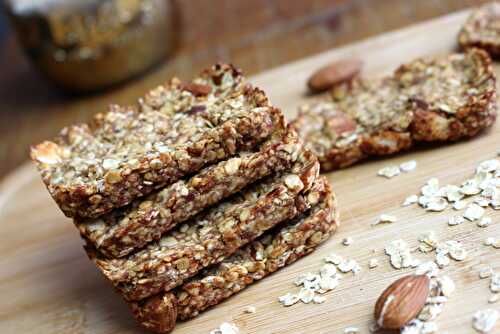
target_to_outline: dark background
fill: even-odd
[[[30,145],[55,136],[61,127],[75,122],[88,120],[92,114],[104,110],[110,103],[127,104],[132,103],[147,90],[175,75],[187,80],[201,69],[219,61],[230,61],[243,69],[246,74],[253,74],[333,48],[396,29],[444,15],[489,1],[481,0],[186,0],[174,0],[179,10],[179,26],[176,31],[180,38],[178,50],[167,62],[137,79],[99,93],[88,96],[68,97],[48,83],[27,60],[17,42],[14,34],[6,26],[5,16],[0,12],[0,179],[15,167],[27,160]]]

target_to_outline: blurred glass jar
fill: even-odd
[[[171,0],[6,0],[7,13],[10,17],[19,39],[27,54],[43,73],[58,85],[72,91],[93,91],[120,82],[142,72],[164,59],[173,51],[175,42],[175,9]]]

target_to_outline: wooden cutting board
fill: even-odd
[[[499,124],[476,139],[451,145],[422,148],[415,152],[386,159],[369,161],[348,169],[328,174],[338,196],[342,225],[338,233],[311,255],[249,288],[191,321],[179,324],[174,333],[207,333],[224,321],[234,322],[243,333],[288,333],[342,333],[347,326],[358,326],[365,334],[372,323],[373,304],[379,294],[392,281],[411,270],[392,270],[382,249],[392,240],[401,238],[416,248],[418,234],[433,229],[442,240],[454,239],[462,242],[470,254],[465,261],[452,263],[442,271],[455,279],[457,290],[438,319],[442,333],[472,333],[471,320],[475,310],[491,307],[500,310],[500,303],[491,305],[487,303],[489,297],[488,280],[478,280],[478,270],[486,263],[500,271],[500,251],[481,244],[487,236],[500,237],[500,213],[489,209],[487,214],[493,218],[493,225],[483,229],[470,222],[452,228],[447,225],[448,217],[455,213],[452,209],[439,213],[427,213],[416,207],[400,207],[404,197],[416,193],[428,178],[437,177],[444,183],[458,183],[471,176],[478,162],[495,157],[500,145]],[[131,317],[128,309],[87,259],[77,232],[70,220],[64,217],[50,198],[32,165],[28,163],[7,177],[0,186],[0,333],[136,333],[142,331]],[[339,49],[334,50],[269,71],[253,78],[254,82],[266,90],[274,104],[281,107],[292,117],[298,104],[306,99],[305,82],[309,74],[320,66],[335,59],[353,56],[361,57],[365,63],[365,75],[378,75],[418,56],[452,52],[456,47],[456,35],[468,12],[455,14]],[[320,305],[299,304],[285,309],[277,301],[278,296],[297,289],[291,282],[300,273],[318,270],[322,263],[322,258],[331,252],[357,260],[364,270],[356,276],[345,275],[337,289],[327,294],[327,301]],[[388,180],[375,175],[379,168],[391,164],[397,164],[412,159],[418,160],[417,170]],[[374,227],[370,225],[382,213],[395,215],[399,219],[397,223]],[[380,266],[370,270],[367,264],[370,258],[378,258]],[[243,308],[251,304],[257,308],[256,314],[243,314]],[[341,239],[351,236],[355,241],[350,247],[342,246]],[[430,260],[432,256],[415,252],[417,258]],[[495,67],[500,75],[500,66]],[[495,332],[500,332],[500,323]]]

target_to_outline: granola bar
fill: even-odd
[[[203,268],[221,261],[245,244],[253,240],[270,228],[283,221],[291,218],[310,207],[312,201],[322,192],[311,187],[319,172],[319,165],[314,155],[307,151],[303,151],[295,165],[286,173],[270,177],[262,182],[251,186],[230,200],[219,204],[173,230],[158,241],[149,244],[146,248],[127,257],[116,259],[106,259],[90,251],[90,256],[106,277],[127,300],[139,300],[162,291],[167,291],[181,284],[186,279],[193,276]]]
[[[459,33],[458,37],[458,41],[461,48],[466,49],[477,47],[485,50],[493,57],[500,57],[500,3],[496,2],[492,2],[483,5],[472,12]]]
[[[144,198],[138,199],[128,206],[122,209],[113,211],[96,219],[75,221],[83,237],[101,253],[109,257],[122,257],[152,241],[160,238],[162,234],[171,229],[176,225],[192,217],[204,209],[239,191],[244,187],[268,175],[290,169],[292,165],[297,158],[301,147],[296,133],[289,130],[286,134],[279,133],[252,152],[242,152],[237,156],[208,167],[186,180],[181,180],[163,189]]]
[[[453,54],[443,57],[417,59],[410,63],[399,67],[392,75],[374,80],[360,79],[334,89],[330,100],[313,102],[302,106],[296,119],[289,126],[297,130],[305,143],[305,147],[317,154],[324,172],[351,165],[367,157],[393,154],[412,147],[417,142],[436,142],[453,141],[463,138],[475,136],[483,129],[492,125],[496,117],[496,79],[491,66],[491,60],[485,51],[472,49],[463,54]]]
[[[73,125],[62,130],[58,138],[32,147],[31,155],[51,195],[65,214],[70,217],[76,216],[93,218],[128,204],[136,198],[149,194],[154,190],[174,182],[186,175],[196,172],[206,165],[217,162],[235,154],[240,150],[249,149],[268,138],[276,129],[284,126],[283,114],[270,104],[264,92],[246,83],[240,72],[230,65],[215,65],[212,69],[204,71],[201,76],[186,85],[175,79],[151,91],[133,107],[111,106],[109,112],[97,114],[90,124]]]
[[[321,243],[334,233],[338,226],[338,215],[335,198],[326,179],[321,179],[327,190],[323,197],[311,210],[265,234],[257,240],[249,244],[222,262],[204,271],[174,290],[154,296],[142,301],[130,303],[135,318],[146,328],[154,332],[163,333],[169,332],[175,325],[176,320],[187,320],[197,316],[201,312],[210,307],[218,304],[233,295],[244,289],[249,285],[294,262],[298,259],[310,253]]]

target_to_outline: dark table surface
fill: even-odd
[[[198,0],[194,1],[177,1],[180,14],[180,45],[174,56],[161,65],[136,79],[99,93],[82,96],[67,96],[53,87],[32,67],[23,54],[12,32],[8,28],[4,16],[0,14],[0,178],[27,159],[30,145],[55,136],[60,128],[71,123],[86,121],[95,113],[104,110],[109,103],[125,104],[132,103],[147,90],[175,75],[186,80],[203,68],[217,61],[229,61],[240,67],[249,75],[332,48],[459,10],[486,2],[479,0],[301,0],[297,1],[281,0]]]

